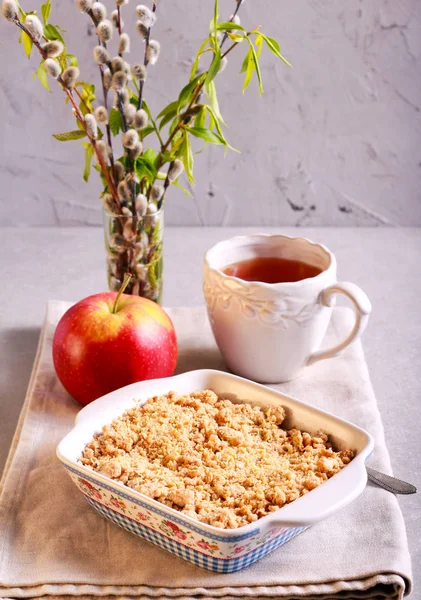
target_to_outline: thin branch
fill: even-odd
[[[122,32],[122,28],[121,13],[120,5],[117,5],[118,21],[118,32],[121,37]]]
[[[110,159],[111,171],[114,184],[116,185],[117,181],[114,164],[114,160],[112,142],[111,132],[109,123],[106,123],[106,129],[107,139],[110,150]],[[103,93],[104,103],[104,108],[108,111],[107,97],[108,97],[107,91],[104,84],[104,78],[103,67],[100,65],[98,65]],[[98,24],[91,9],[87,12],[96,28]],[[104,41],[102,43],[98,35],[98,43],[107,49],[107,45]],[[106,65],[110,68],[112,65]]]
[[[175,161],[174,160],[169,163],[169,165],[166,178],[164,183],[163,190],[163,194],[157,205],[158,210],[160,210],[164,202],[166,192],[170,184],[169,175],[170,172],[173,166]]]
[[[147,55],[149,44],[152,25],[148,29],[145,38],[145,46],[144,61],[144,65],[146,68],[148,64]],[[139,82],[139,91],[138,104],[137,108],[139,111],[142,107],[144,80]],[[153,5],[152,10],[153,14],[157,11],[157,0],[153,0]]]
[[[76,117],[81,124],[94,149],[98,161],[104,174],[106,180],[110,191],[118,207],[121,208],[116,189],[110,177],[108,168],[99,151],[96,144],[96,140],[90,137],[87,132],[84,117],[72,94],[71,90],[68,89],[60,74],[57,78],[58,82],[62,87],[73,107],[74,108]],[[43,49],[38,41],[34,39],[31,34],[18,18],[13,20],[13,21],[21,30],[25,32],[32,41],[34,46],[36,47],[44,60],[47,58],[47,54]]]
[[[85,101],[82,97],[82,96],[76,87],[75,86],[74,90],[78,96],[81,101],[81,103],[83,103],[87,111],[87,112],[91,113],[91,111],[89,107],[87,105]]]
[[[182,117],[177,124],[173,131],[170,135],[167,141],[161,148],[161,154],[165,153],[176,134],[184,124],[184,117]],[[187,114],[196,102],[204,86],[205,78],[204,78],[202,83],[198,85],[195,93],[189,105],[183,115]],[[157,169],[159,170],[159,168],[161,165],[159,160],[159,165]]]
[[[228,22],[233,22],[243,2],[243,0],[240,0],[237,4],[236,8],[232,16]],[[220,45],[221,50],[225,42],[228,37],[228,32],[226,31]]]
[[[115,184],[117,183],[115,170],[114,163],[114,158],[113,153],[111,131],[109,123],[108,121],[105,127],[106,127],[106,131],[108,144],[111,150],[110,155],[110,161],[111,169],[113,180]],[[108,93],[104,84],[104,79],[103,68],[99,65],[104,102],[104,107],[108,112],[108,103],[107,105]]]

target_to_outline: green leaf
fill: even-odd
[[[214,81],[212,81],[205,84],[205,89],[212,108],[214,113],[219,121],[226,125],[226,124],[221,114],[217,97],[216,88]]]
[[[177,179],[177,181],[173,181],[172,184],[173,185],[187,195],[192,198],[193,197],[189,190],[188,190],[179,184]]]
[[[143,159],[149,162],[153,167],[155,166],[155,162],[158,156],[156,151],[152,148],[148,148],[144,153],[143,155]]]
[[[187,131],[196,137],[202,139],[207,142],[213,144],[222,145],[226,145],[226,141],[219,136],[219,135],[206,128],[192,127],[187,129]]]
[[[63,141],[61,142],[76,140],[86,137],[86,131],[75,130],[74,131],[66,132],[65,133],[53,134],[53,137],[59,141]]]
[[[210,125],[210,129],[211,129],[215,126],[217,130],[218,133],[224,141],[226,141],[223,134],[219,121],[215,113],[212,108],[212,107],[208,106],[207,108],[211,116]]]
[[[176,116],[178,108],[178,101],[175,101],[170,104],[158,115],[157,119],[162,118],[159,128],[160,130],[167,124]]]
[[[217,25],[217,30],[227,31],[230,30],[236,30],[247,31],[240,25],[236,24],[232,22],[224,22]]]
[[[284,58],[280,51],[280,46],[276,39],[270,37],[263,34],[260,34],[266,43],[269,49],[273,54],[279,58],[288,66],[292,67],[292,66],[285,57]]]
[[[247,56],[247,57],[246,75],[243,87],[243,93],[244,93],[250,83],[251,80],[255,69],[255,65],[252,54],[252,51],[249,49]]]
[[[155,131],[155,129],[152,125],[148,125],[140,131],[141,136],[142,140]]]
[[[43,65],[43,60],[35,74],[38,78],[43,86],[51,93],[51,90],[49,86],[48,77],[45,69]]]
[[[249,49],[246,54],[245,58],[244,58],[240,72],[240,74],[246,72],[248,67],[249,62],[251,53],[251,50]]]
[[[259,84],[259,90],[261,96],[263,92],[263,89],[261,73],[259,64],[255,49],[251,39],[247,38],[249,42],[251,51],[252,53],[252,59],[254,63],[254,68],[255,68]]]
[[[204,52],[206,47],[210,41],[210,38],[206,38],[199,48],[199,49],[195,58],[191,71],[190,80],[192,80],[196,75],[196,74],[200,59]]]
[[[27,57],[29,58],[31,54],[31,52],[33,45],[32,39],[23,31],[21,31],[19,40],[23,45],[24,50]]]
[[[47,2],[46,3],[41,5],[41,12],[44,22],[45,25],[47,25],[48,21],[51,11],[51,0],[47,0]]]
[[[219,45],[218,45],[215,50],[215,54],[213,60],[207,73],[205,83],[210,83],[216,76],[218,74],[221,62],[221,51]]]
[[[216,39],[217,28],[219,15],[219,4],[218,0],[215,0],[214,5],[214,14],[210,24],[210,32],[212,36],[212,37]]]
[[[194,160],[190,140],[187,134],[185,134],[183,140],[181,148],[182,148],[183,164],[184,162],[185,171],[189,181],[194,184],[193,168],[194,164]]]
[[[257,49],[257,56],[259,59],[262,51],[263,42],[263,38],[261,34],[258,34],[256,37],[255,42]]]
[[[213,126],[215,126],[219,135],[223,141],[226,148],[226,149],[230,149],[237,153],[241,153],[230,145],[227,141],[224,136],[219,122],[215,114],[210,106],[207,107],[207,108],[212,118],[211,122],[210,123],[210,128],[211,130]]]
[[[70,66],[78,66],[78,60],[75,55],[70,54],[66,54],[66,58],[67,58],[70,64]]]
[[[64,44],[65,46],[65,42],[59,31],[57,27],[50,24],[47,24],[44,28],[44,32],[45,38],[46,36],[48,40],[53,41],[57,40]]]
[[[173,116],[176,114],[178,103],[178,101],[173,101],[175,102],[172,102],[168,105],[157,115],[157,119],[159,119],[164,116],[165,116],[170,113],[174,113]]]
[[[181,91],[178,99],[177,110],[177,115],[181,110],[181,109],[190,103],[193,98],[196,91],[197,86],[204,80],[205,74],[200,74],[186,85]]]
[[[141,180],[146,177],[151,184],[156,178],[156,170],[153,165],[150,161],[144,158],[144,156],[141,156],[135,159],[135,172],[137,177]]]
[[[117,109],[113,107],[110,112],[109,117],[109,123],[110,129],[113,135],[116,136],[118,135],[120,131],[123,131],[123,123],[121,114]]]
[[[203,107],[203,108],[198,114],[195,119],[194,124],[195,128],[196,127],[202,128],[205,127],[206,122],[207,112],[206,107]]]
[[[83,179],[87,182],[88,182],[90,174],[91,168],[91,164],[94,153],[94,149],[91,143],[89,142],[82,142],[82,143],[85,148],[85,165],[83,175]]]
[[[228,33],[228,37],[234,42],[238,44],[243,42],[245,38],[245,36],[239,34],[233,33]]]

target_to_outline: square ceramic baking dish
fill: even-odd
[[[57,455],[73,481],[92,507],[105,517],[127,530],[196,565],[216,572],[227,573],[242,569],[263,557],[312,525],[328,517],[355,499],[365,488],[367,477],[364,462],[373,450],[373,440],[367,432],[350,423],[279,392],[230,374],[212,370],[198,370],[169,378],[135,383],[104,396],[85,407],[78,414],[74,428],[57,446]],[[208,389],[234,402],[246,402],[260,406],[281,405],[286,409],[286,428],[296,427],[314,434],[320,430],[328,433],[335,449],[352,448],[356,453],[355,458],[336,475],[304,496],[253,523],[235,529],[225,530],[202,523],[105,476],[101,475],[78,463],[84,447],[101,428],[134,404],[135,399],[142,403],[152,396],[166,394],[170,391],[188,393]]]

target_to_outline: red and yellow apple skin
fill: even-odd
[[[144,380],[171,376],[174,372],[177,360],[177,343],[174,327],[169,317],[162,308],[150,300],[135,296],[121,294],[115,314],[112,310],[117,294],[113,292],[105,292],[85,298],[70,308],[63,316],[57,326],[53,341],[53,361],[56,372],[65,389],[81,404],[85,405],[98,398],[125,385]]]

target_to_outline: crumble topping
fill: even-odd
[[[287,431],[281,428],[286,413],[281,406],[262,408],[245,403],[235,404],[229,400],[220,398],[210,390],[183,395],[174,392],[151,398],[142,406],[133,407],[104,427],[85,448],[79,462],[152,498],[200,521],[221,528],[236,528],[255,521],[307,493],[331,477],[351,461],[354,455],[352,450],[334,451],[325,432],[314,435],[294,429]]]

